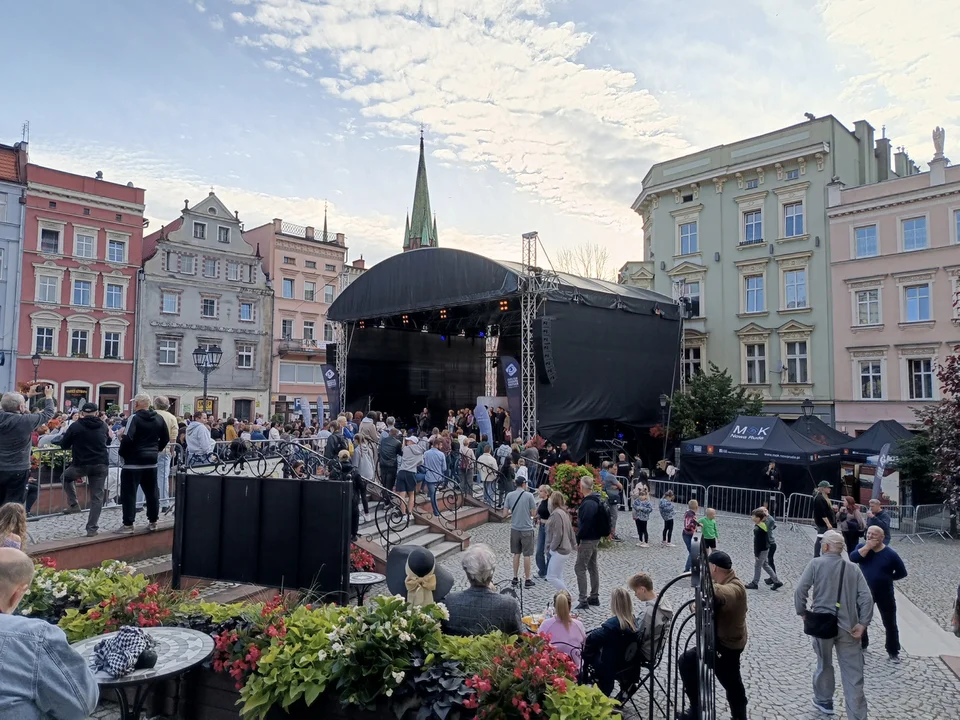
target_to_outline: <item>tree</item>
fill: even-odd
[[[937,375],[940,382],[942,399],[936,403],[914,411],[929,436],[931,478],[943,493],[945,500],[953,510],[960,510],[960,354],[960,346],[955,346],[954,351],[938,369]]]
[[[553,264],[554,270],[589,278],[608,280],[614,280],[613,273],[609,266],[610,258],[608,250],[604,247],[596,243],[583,243],[574,247],[560,249]]]
[[[925,431],[916,434],[909,438],[900,440],[893,452],[897,459],[897,468],[904,480],[908,481],[911,487],[912,505],[922,504],[938,503],[943,501],[943,494],[938,483],[934,479],[933,475],[934,461],[934,456],[930,433]],[[921,424],[924,419],[920,418]]]
[[[675,394],[670,404],[669,431],[680,439],[699,437],[725,426],[741,415],[755,416],[762,414],[763,400],[759,395],[749,393],[741,386],[735,384],[727,369],[720,370],[718,366],[711,362],[706,373],[696,373],[688,383],[684,392]]]

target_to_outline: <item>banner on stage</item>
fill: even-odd
[[[474,411],[475,420],[482,436],[486,438],[492,445],[493,441],[492,425],[487,407],[482,404],[478,403]]]
[[[511,418],[511,427],[515,438],[518,438],[522,422],[521,375],[520,365],[514,357],[506,356],[500,356],[500,366],[503,377]]]
[[[331,418],[336,418],[340,413],[342,409],[340,406],[340,378],[335,366],[328,364],[323,364],[322,369],[327,396],[330,407],[330,414]]]
[[[301,408],[302,415],[305,425],[309,426],[312,424],[312,420],[311,411],[308,398],[306,397],[298,398]]]

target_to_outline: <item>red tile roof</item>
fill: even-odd
[[[18,176],[18,158],[17,151],[0,146],[0,180],[17,183],[22,182]]]

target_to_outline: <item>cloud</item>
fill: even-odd
[[[273,60],[266,60],[262,63],[265,67],[271,70],[278,71],[282,70],[285,66],[281,63]]]
[[[209,23],[212,28],[217,31],[222,31],[224,28],[224,23],[222,19],[219,15],[214,15],[210,17]]]

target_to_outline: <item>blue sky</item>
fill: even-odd
[[[960,33],[941,30],[955,14],[947,0],[915,2],[908,13],[894,0],[740,0],[734,3],[655,0],[302,0],[35,0],[3,6],[4,24],[21,30],[6,35],[0,54],[8,83],[0,124],[0,143],[17,141],[23,120],[31,122],[31,159],[38,163],[136,184],[147,189],[147,215],[156,223],[176,218],[185,198],[195,202],[212,187],[251,226],[276,217],[300,224],[321,225],[324,201],[329,203],[331,230],[346,232],[352,256],[375,261],[400,250],[404,213],[412,202],[419,124],[426,126],[430,188],[441,244],[516,259],[520,234],[536,228],[549,252],[589,241],[608,247],[614,266],[641,256],[641,222],[629,209],[650,163],[802,121],[803,113],[834,114],[849,126],[864,117],[923,163],[931,156],[930,131],[937,124],[947,129],[947,148],[960,131],[960,100],[954,80]]]

